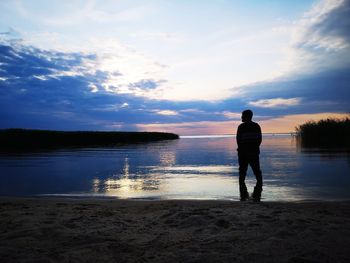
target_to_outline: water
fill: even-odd
[[[167,141],[138,145],[130,145],[112,149],[96,149],[64,150],[52,152],[10,155],[4,154],[0,155],[0,195],[9,196],[57,195],[83,197],[149,198],[154,199],[218,199],[239,200],[238,179],[238,165],[235,138],[231,136],[192,136],[173,141]],[[286,201],[309,200],[333,200],[350,199],[350,155],[345,152],[323,152],[316,149],[312,151],[305,151],[297,147],[294,138],[288,135],[270,136],[263,137],[260,158],[264,181],[264,190],[262,194],[262,200],[281,200]],[[255,184],[254,176],[249,168],[247,179],[248,191],[252,191]]]

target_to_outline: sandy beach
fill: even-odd
[[[269,202],[193,201],[179,201],[101,200],[42,198],[0,198],[0,254],[1,262],[288,262],[292,263],[313,262],[350,262],[350,202],[301,202],[297,203]]]

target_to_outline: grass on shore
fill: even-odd
[[[331,147],[350,148],[350,118],[347,118],[341,119],[334,119],[330,118],[317,121],[310,121],[296,127],[297,135],[303,147]]]
[[[149,142],[163,140],[179,139],[178,135],[170,133],[154,132],[116,132],[94,131],[63,131],[41,130],[19,129],[5,129],[0,131],[0,150],[35,150],[51,148],[89,147],[114,146],[123,144],[127,144]]]

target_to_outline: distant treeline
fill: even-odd
[[[170,133],[154,132],[118,132],[96,131],[63,131],[41,130],[19,129],[5,129],[0,131],[0,150],[37,150],[51,148],[91,147],[112,146],[127,144],[150,142],[154,141],[178,139],[178,135]]]
[[[316,121],[311,121],[301,125],[296,128],[297,135],[303,147],[331,147],[350,148],[350,118],[340,119],[333,119],[329,118],[322,120],[315,122]]]

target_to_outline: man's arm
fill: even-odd
[[[241,140],[240,136],[241,136],[240,132],[241,134],[240,130],[240,126],[238,126],[236,134],[236,138],[237,146],[239,147]]]
[[[258,145],[260,146],[262,142],[262,133],[261,128],[258,124]]]

